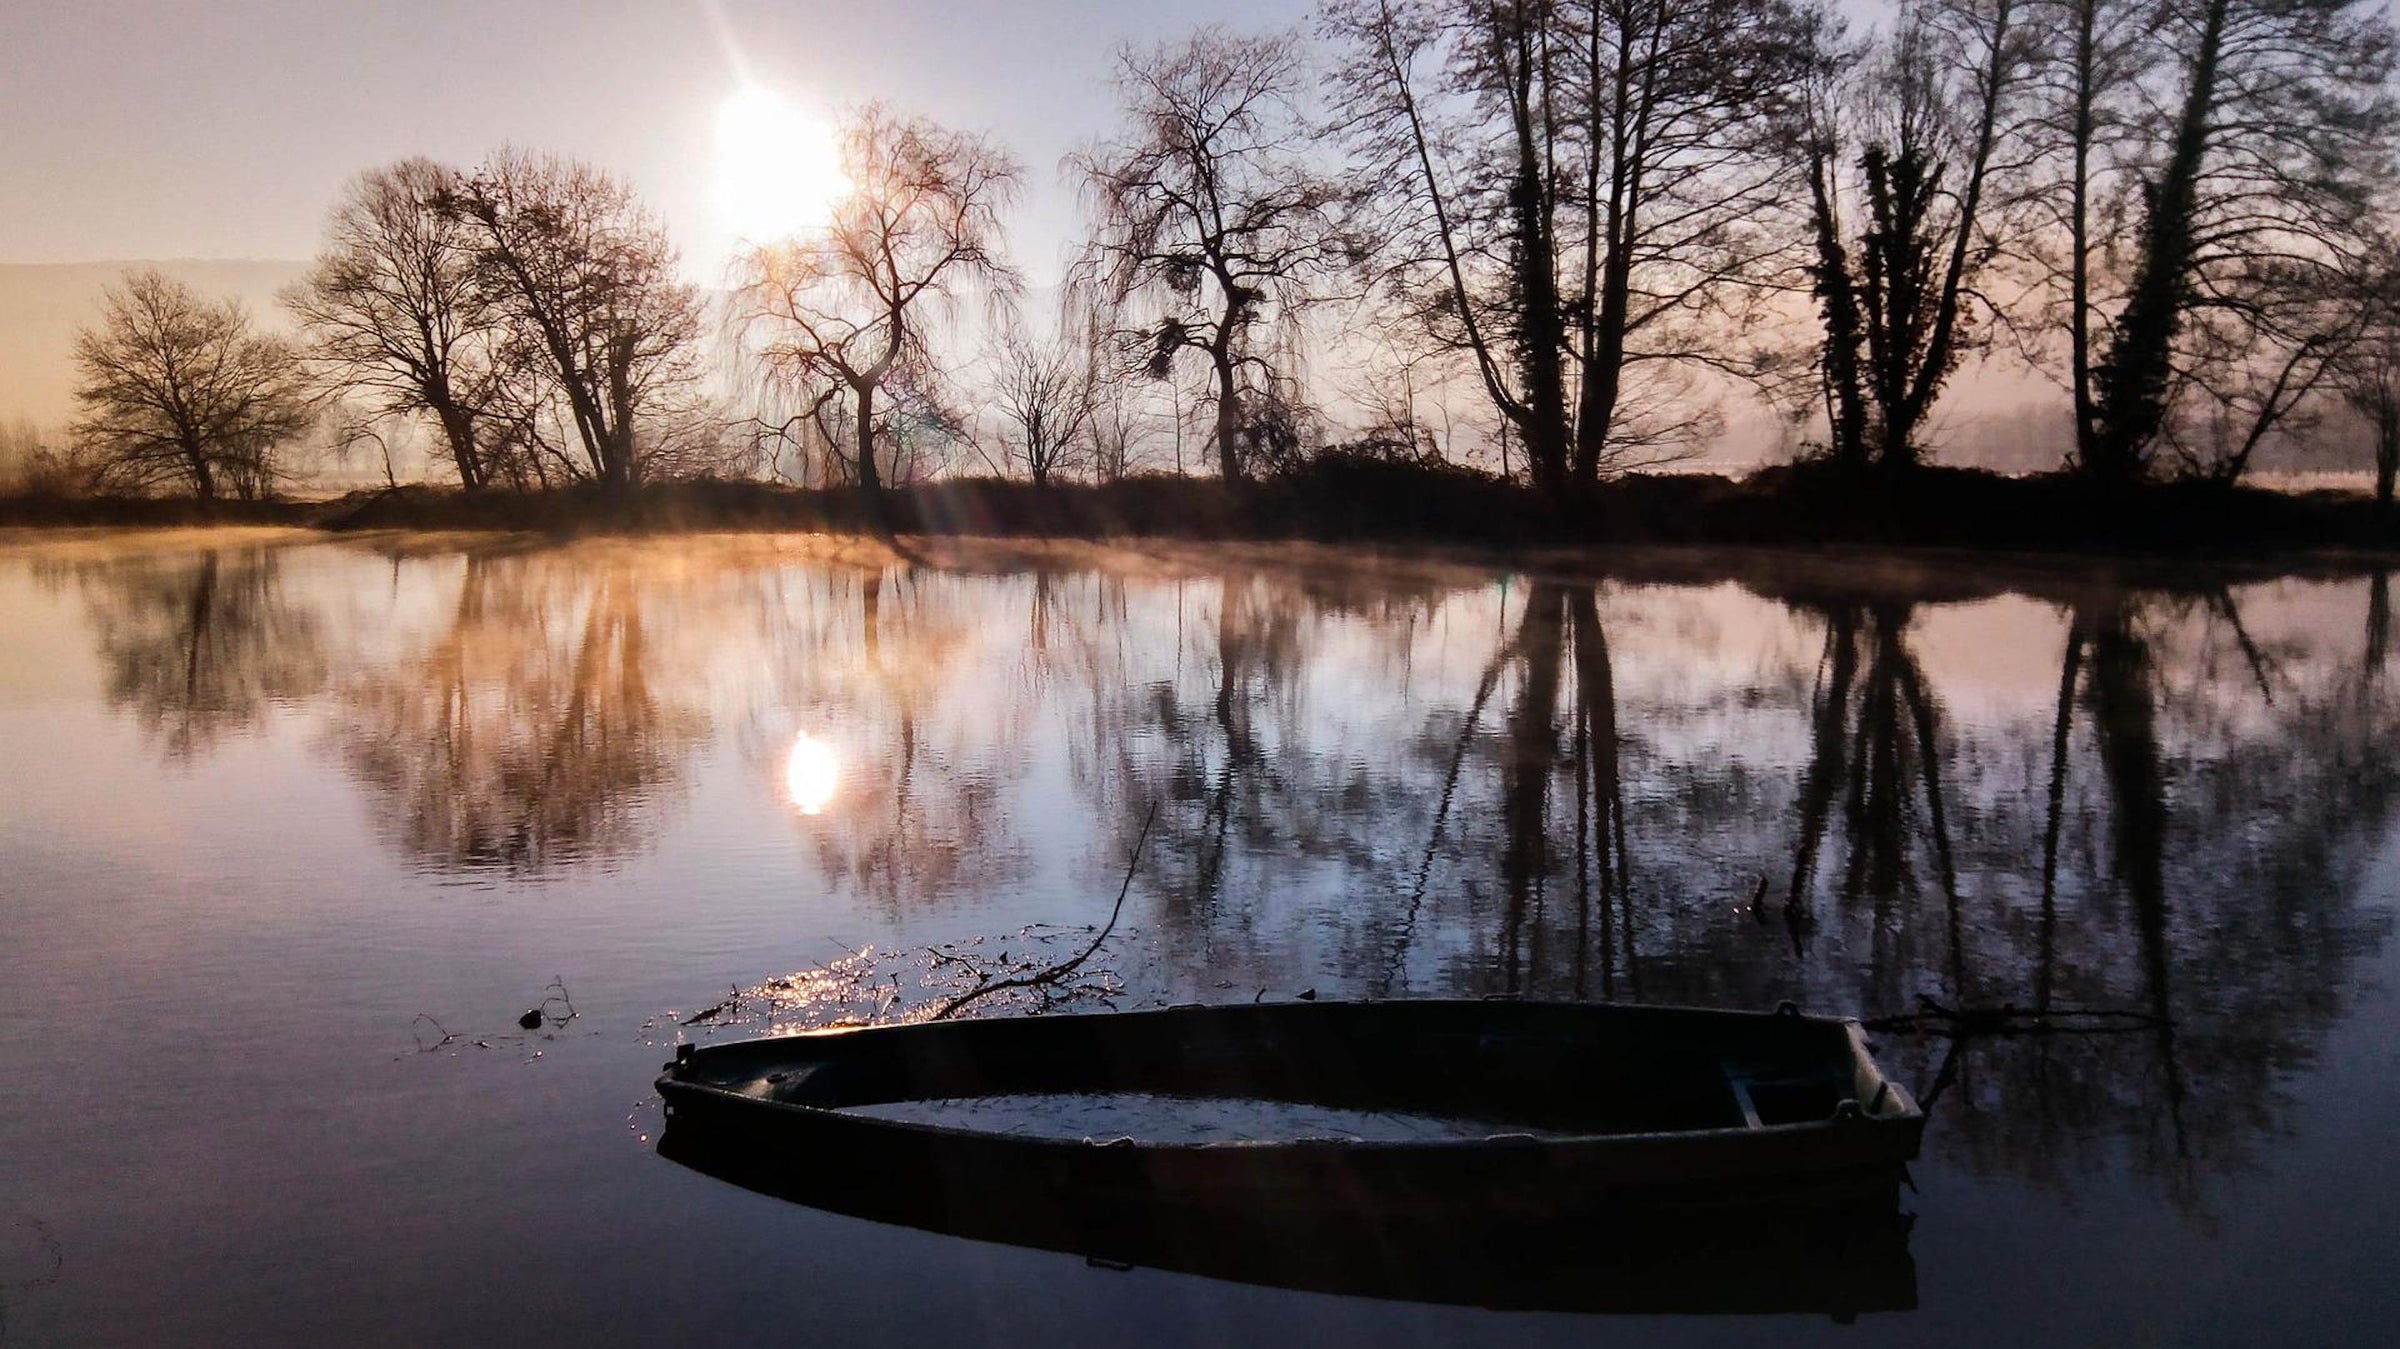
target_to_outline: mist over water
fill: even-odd
[[[2400,1107],[2393,917],[2400,705],[2383,574],[2277,576],[1964,559],[1870,564],[1759,554],[1623,553],[1583,576],[1301,549],[942,545],[932,557],[796,537],[536,543],[209,533],[16,538],[0,551],[0,1335],[8,1342],[674,1338],[685,1334],[1147,1342],[1667,1340],[2381,1342],[2400,1304],[2384,1266],[2400,1242],[2390,1124]],[[2126,1010],[2154,1019],[2134,1033],[1972,1041],[1880,1037],[1880,1060],[1932,1103],[1911,1238],[1919,1307],[1840,1326],[1823,1316],[1605,1320],[1332,1298],[1086,1262],[839,1218],[745,1192],[659,1159],[651,1078],[685,1015],[831,962],[1101,923],[1151,807],[1158,808],[1096,996],[1125,1007],[1177,1001],[1517,994],[1885,1015],[1941,1006]],[[803,1023],[825,1008],[803,998],[688,1030],[693,1039]],[[576,1015],[516,1028],[558,981]]]

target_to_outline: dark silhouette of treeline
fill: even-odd
[[[853,488],[809,489],[723,480],[521,494],[413,487],[364,491],[325,501],[202,501],[156,498],[0,497],[0,526],[288,525],[341,532],[384,530],[526,531],[551,536],[729,530],[975,537],[1249,539],[1446,544],[1507,550],[1614,544],[1878,545],[2088,553],[2191,555],[2400,549],[2400,518],[2359,494],[2176,482],[2141,488],[2139,511],[2124,496],[2094,495],[2071,479],[1925,467],[1865,485],[1832,465],[1800,464],[1737,479],[1710,473],[1629,475],[1600,483],[1568,508],[1529,487],[1472,470],[1323,457],[1288,475],[1236,483],[1143,474],[1092,484],[953,477],[869,494]]]
[[[1970,540],[2026,546],[2385,539],[2373,516],[2336,501],[2284,507],[2230,489],[2335,420],[2373,442],[2378,501],[2400,480],[2400,254],[2394,221],[2395,37],[2388,12],[2366,0],[1899,0],[1859,25],[1820,0],[1596,3],[1325,0],[1310,32],[1200,31],[1118,53],[1116,122],[1065,162],[1088,210],[1055,314],[1028,314],[1005,224],[1027,169],[1001,144],[875,103],[849,113],[836,137],[849,190],[815,220],[746,246],[721,306],[679,278],[675,245],[632,187],[587,163],[505,148],[470,166],[412,158],[365,170],[331,205],[321,254],[284,299],[302,330],[289,342],[153,272],[129,275],[76,345],[81,415],[67,447],[42,450],[45,482],[251,500],[290,482],[287,447],[314,424],[400,482],[428,471],[485,504],[374,506],[385,518],[657,520],[673,509],[615,499],[645,485],[738,478],[860,493],[787,508],[787,522],[1071,533],[1153,529],[1144,501],[1183,532],[1560,540]],[[2044,372],[2061,389],[2063,448],[2051,477],[2024,483],[1936,468],[1961,375],[1994,360]],[[1783,414],[1794,466],[1714,489],[1641,477],[1715,442],[1736,399]],[[1113,487],[1208,464],[1225,492]],[[772,515],[771,497],[715,492],[720,511]],[[965,474],[1028,478],[1029,491],[942,482]],[[993,319],[974,333],[947,317],[974,301]],[[1313,371],[1355,366],[1344,388]]]

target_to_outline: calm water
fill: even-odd
[[[786,1339],[923,1343],[1758,1342],[2385,1342],[2400,1316],[2400,1034],[2392,918],[2400,868],[2400,702],[2383,580],[2160,573],[2123,586],[2081,571],[1968,562],[1875,567],[1769,557],[1623,556],[1598,580],[1264,551],[956,551],[914,561],[796,538],[530,544],[216,534],[22,536],[0,543],[0,1306],[5,1343]],[[1882,1039],[1884,1060],[1934,1103],[1912,1211],[1917,1309],[1864,1316],[1607,1318],[1346,1299],[1082,1261],[835,1217],[734,1188],[658,1157],[651,1077],[673,1041],[925,1006],[963,977],[928,946],[1003,969],[1074,949],[1102,920],[1155,802],[1119,929],[1072,992],[1089,1003],[1504,992],[1882,1014],[1943,1005],[2110,1009],[2171,1019],[2131,1034],[1973,1041]]]

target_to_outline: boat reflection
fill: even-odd
[[[1916,1309],[1916,1271],[1908,1242],[1912,1220],[1889,1191],[1844,1210],[1714,1212],[1706,1222],[1651,1217],[1621,1226],[1578,1213],[1540,1222],[1500,1222],[1462,1213],[1436,1223],[1333,1210],[1250,1216],[1149,1207],[1128,1210],[1067,1195],[1044,1205],[1000,1202],[946,1186],[938,1173],[879,1173],[775,1149],[726,1145],[671,1125],[659,1141],[660,1155],[710,1177],[818,1210],[950,1236],[1083,1256],[1096,1266],[1149,1268],[1248,1284],[1344,1296],[1509,1310],[1604,1314],[1819,1314],[1844,1322],[1863,1314]]]

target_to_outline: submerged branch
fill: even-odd
[[[1861,1019],[1861,1025],[1869,1031],[1913,1033],[1922,1036],[1944,1036],[1956,1039],[2047,1035],[2129,1033],[2173,1024],[2171,1019],[2145,1012],[2113,1009],[2023,1008],[2008,1004],[1992,1007],[1949,1008],[1930,998],[1922,996],[1916,1012]]]
[[[1091,942],[1074,956],[1029,974],[983,982],[943,1003],[931,1016],[931,1020],[947,1019],[963,1008],[986,996],[1008,990],[1038,988],[1054,984],[1070,975],[1099,950],[1116,928],[1147,838],[1156,817],[1158,806],[1154,800],[1140,830],[1107,923],[1095,935]]]

